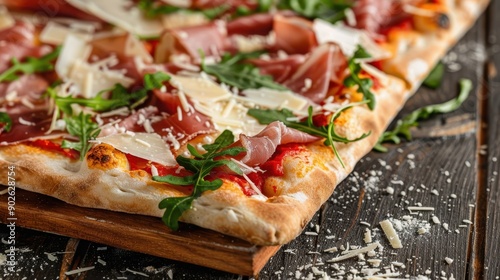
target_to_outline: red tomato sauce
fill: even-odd
[[[71,159],[78,159],[80,155],[77,151],[70,149],[62,148],[60,144],[54,142],[49,140],[48,140],[39,139],[28,142],[31,146],[34,146],[42,149],[45,150],[57,153],[67,157]]]
[[[154,165],[158,172],[158,176],[174,175],[175,176],[187,176],[192,174],[183,168],[175,167],[170,167],[164,166],[160,164],[128,154],[126,154],[127,159],[129,163],[130,171],[141,170],[145,171],[151,175],[152,174],[151,170],[151,166]]]
[[[305,149],[302,145],[293,143],[289,144],[279,145],[276,151],[270,159],[259,167],[266,172],[257,172],[246,175],[261,192],[267,178],[273,176],[284,176],[283,161],[286,156],[292,156],[299,153]],[[126,156],[131,170],[142,170],[151,174],[151,166],[154,165],[158,171],[159,176],[171,175],[178,176],[187,176],[192,174],[188,171],[174,167],[168,167],[143,159],[134,156],[126,153]],[[218,171],[206,177],[207,180],[217,179],[217,178],[231,181],[239,185],[245,195],[250,196],[256,194],[256,192],[250,185],[250,184],[243,176],[235,174],[229,174],[222,171]]]

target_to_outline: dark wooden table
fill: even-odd
[[[340,254],[343,249],[367,246],[363,240],[366,230],[370,228],[374,242],[378,241],[384,248],[382,252],[377,249],[375,259],[381,259],[379,274],[386,272],[396,278],[414,278],[419,275],[434,279],[500,279],[500,177],[500,75],[496,75],[500,66],[500,2],[494,0],[487,11],[444,60],[447,68],[444,82],[438,90],[421,88],[405,107],[401,115],[425,105],[442,102],[457,96],[459,78],[468,78],[474,82],[474,91],[461,108],[454,112],[434,117],[422,123],[414,133],[413,141],[391,146],[388,153],[370,153],[356,166],[356,171],[341,184],[312,220],[308,229],[294,241],[282,247],[258,275],[258,279],[330,279],[343,279],[349,276],[365,276],[360,272],[364,261],[356,257],[336,263],[325,262]],[[82,240],[16,227],[17,264],[15,273],[8,272],[6,264],[2,265],[4,279],[245,279],[249,278],[198,266],[119,249]],[[404,246],[400,249],[392,249],[378,223],[385,219],[391,219],[396,226],[402,224],[398,234]],[[0,252],[7,253],[9,229],[3,224],[0,228]],[[91,266],[95,268],[84,273],[67,276],[64,272]],[[433,207],[434,211],[408,212],[407,206]],[[337,246],[339,252],[335,253],[323,251]],[[439,224],[434,222],[433,215],[440,220]]]

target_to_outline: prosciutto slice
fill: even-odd
[[[36,46],[35,39],[35,27],[31,24],[26,22],[18,21],[11,27],[1,30],[0,31],[0,73],[4,71],[11,66],[11,62],[13,58],[20,60],[28,56],[39,57],[51,51],[51,47],[47,46]]]
[[[312,23],[305,19],[298,17],[286,17],[282,15],[276,15],[274,18],[274,24],[273,28],[276,38],[275,47],[274,45],[275,50],[282,50],[289,54],[307,54],[318,45],[315,34],[312,28]]]
[[[182,54],[187,55],[196,61],[201,60],[200,51],[201,51],[207,56],[218,56],[229,48],[229,42],[227,39],[226,29],[223,22],[219,21],[203,25],[179,28],[169,30],[162,35],[160,42],[155,52],[155,61],[161,63],[170,61],[172,55],[178,55]]]
[[[15,43],[19,45],[30,46],[34,46],[35,32],[35,28],[33,24],[23,21],[17,21],[14,25],[8,28],[4,29],[0,31],[0,41]]]
[[[319,103],[325,99],[328,93],[331,83],[338,85],[342,83],[347,65],[346,59],[338,45],[334,44],[324,44],[313,50],[309,57],[307,59],[288,80],[286,80],[283,84],[293,91],[301,94],[314,102]]]
[[[27,10],[36,11],[38,15],[43,15],[49,17],[64,16],[86,20],[96,21],[103,22],[99,18],[84,12],[76,8],[71,5],[66,1],[60,1],[42,0],[38,1],[28,0],[1,0],[1,4],[13,9]]]
[[[400,21],[410,16],[410,15],[404,12],[403,5],[418,5],[426,0],[357,0],[353,7],[353,11],[356,19],[356,28],[368,31],[372,36],[380,33],[382,28],[396,24]]]
[[[275,82],[282,83],[291,77],[295,73],[299,66],[303,64],[306,59],[305,55],[291,55],[284,58],[258,59],[252,59],[248,61],[259,68],[261,74],[266,75],[272,76]]]
[[[50,127],[52,116],[48,115],[46,109],[37,109],[26,112],[26,111],[18,113],[8,113],[12,120],[12,129],[8,132],[0,131],[0,145],[13,144],[25,141],[43,138],[56,138],[66,133],[60,132],[55,132],[48,135],[46,134]]]
[[[262,13],[249,16],[243,17],[238,18],[232,21],[227,24],[227,30],[228,36],[239,35],[247,36],[254,35],[268,35],[273,29],[274,15],[267,13]]]
[[[206,116],[196,111],[191,112],[183,112],[181,118],[178,113],[165,117],[159,121],[153,123],[152,126],[155,131],[162,136],[176,148],[180,147],[176,145],[182,145],[199,135],[212,133],[216,131],[214,126],[209,117]]]
[[[48,104],[47,100],[41,98],[49,84],[45,79],[37,75],[24,75],[16,80],[9,83],[0,83],[0,98],[2,106],[10,113],[15,114],[22,114],[31,111],[36,108],[39,109],[43,109],[47,108]]]
[[[100,132],[99,137],[103,137],[115,134],[120,133],[119,129],[124,129],[128,131],[137,132],[145,132],[146,130],[144,127],[145,120],[150,120],[151,118],[159,113],[158,108],[153,106],[149,106],[141,109],[135,112],[128,116],[124,119],[116,123],[116,125],[104,125]],[[105,118],[102,122],[108,124],[113,122],[114,118]]]
[[[274,153],[279,144],[298,143],[309,143],[320,139],[319,138],[292,128],[286,126],[281,122],[277,121],[268,125],[268,126],[255,136],[249,137],[245,135],[240,135],[240,140],[233,145],[236,146],[243,146],[246,150],[243,157],[240,160],[244,163],[250,166],[257,166],[267,161]]]

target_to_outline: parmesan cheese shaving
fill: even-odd
[[[386,236],[390,243],[393,248],[402,248],[402,244],[400,240],[398,235],[395,230],[392,223],[388,220],[384,220],[379,223]]]
[[[65,275],[72,275],[81,273],[87,271],[91,270],[95,268],[95,266],[91,266],[87,267],[76,269],[69,271],[65,272]]]
[[[153,36],[157,36],[162,32],[163,28],[161,21],[157,19],[146,19],[136,5],[126,5],[127,2],[122,0],[108,0],[104,1],[98,0],[67,0],[70,4],[80,9],[96,16],[104,20],[122,28],[136,35],[149,37]]]
[[[67,27],[52,21],[49,21],[45,26],[40,35],[40,41],[46,43],[50,44],[57,45],[63,44],[66,38],[70,34],[80,38],[86,40],[90,39],[90,34],[77,30],[74,28]]]
[[[225,99],[229,98],[231,94],[226,88],[222,87],[205,76],[204,75],[194,76],[183,76],[170,74],[171,78],[170,83],[175,87],[182,91],[188,96],[195,100],[209,102],[216,102]]]
[[[0,6],[0,28],[1,30],[14,26],[15,22],[14,18],[10,15],[6,7],[2,6]]]
[[[340,261],[354,257],[357,257],[359,253],[360,254],[365,253],[373,250],[379,246],[380,244],[377,242],[369,244],[365,247],[360,248],[358,249],[352,250],[344,254],[326,261],[330,263]]]
[[[170,150],[165,143],[161,136],[155,133],[136,133],[132,136],[125,133],[120,133],[98,138],[97,137],[96,142],[104,143],[108,144],[121,151],[137,157],[159,163],[168,166],[175,166],[176,162],[174,157]]]
[[[367,35],[365,31],[358,30],[341,24],[332,24],[326,21],[319,19],[315,19],[313,23],[313,30],[319,43],[322,44],[324,43],[333,42],[339,45],[345,55],[349,57],[353,56],[359,44],[372,56],[370,58],[362,59],[364,61],[374,61],[390,57],[392,55],[380,47]]]

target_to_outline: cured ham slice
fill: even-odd
[[[319,138],[292,128],[286,126],[281,122],[277,121],[270,124],[257,135],[250,137],[241,134],[239,141],[234,144],[234,146],[243,146],[246,150],[245,154],[240,160],[247,165],[252,166],[257,166],[267,161],[273,155],[276,150],[278,145],[292,143],[309,143],[320,139]]]
[[[157,100],[153,103],[159,108],[161,112],[167,113],[167,116],[163,116],[159,121],[152,123],[152,128],[160,135],[165,137],[176,145],[180,145],[184,144],[191,139],[199,135],[215,132],[215,128],[210,118],[195,110],[194,107],[189,105],[189,109],[186,113],[183,109],[182,103],[178,95],[175,95],[169,92],[163,92],[155,89],[154,93]]]
[[[66,133],[60,131],[47,134],[48,133],[51,123],[52,116],[48,115],[46,109],[38,109],[34,110],[31,110],[27,112],[13,113],[9,112],[9,115],[12,120],[12,127],[9,132],[1,131],[0,134],[0,145],[13,144],[36,139],[45,138],[56,138],[66,134]]]
[[[109,124],[112,123],[114,118],[111,117],[103,119],[102,122],[108,124],[103,126],[99,135],[99,137],[103,137],[123,132],[124,131],[140,132],[144,132],[147,130],[143,127],[147,126],[146,121],[147,119],[148,121],[154,116],[159,114],[158,108],[153,106],[149,106],[141,109],[137,111],[118,122],[115,125]]]
[[[0,104],[12,114],[22,114],[31,111],[36,108],[40,109],[47,108],[48,104],[47,100],[41,98],[49,84],[45,79],[37,75],[24,75],[16,80],[9,83],[0,83]]]
[[[21,21],[17,21],[13,26],[0,30],[0,73],[6,70],[11,64],[13,58],[20,60],[28,56],[39,57],[46,54],[51,51],[51,46],[37,46],[35,40],[35,27],[30,23]]]
[[[21,61],[26,57],[30,56],[35,57],[40,57],[50,52],[52,47],[48,46],[43,46],[39,47],[19,45],[18,44],[5,41],[2,42],[4,43],[0,43],[0,73],[1,73],[10,67],[12,63],[12,59],[15,58]]]
[[[218,56],[228,48],[229,43],[227,39],[226,29],[223,22],[220,21],[198,26],[180,28],[166,31],[162,36],[155,52],[155,61],[158,63],[162,63],[170,61],[172,55],[186,55],[195,60],[196,61],[200,60],[200,50],[207,56]]]
[[[347,66],[347,61],[339,46],[335,44],[324,44],[313,50],[309,57],[307,59],[288,80],[286,80],[283,84],[293,91],[302,95],[314,102],[319,103],[325,99],[328,93],[331,83],[338,85],[342,83],[344,77],[344,73]]]
[[[274,15],[266,13],[264,14],[257,14],[249,16],[239,18],[232,21],[227,24],[227,32],[229,36],[238,35],[248,36],[251,35],[268,35],[273,29]]]
[[[259,68],[261,74],[266,75],[272,76],[275,82],[282,83],[291,77],[296,71],[299,66],[305,62],[306,58],[304,55],[291,55],[284,58],[258,59],[253,59],[248,61]]]
[[[76,8],[71,5],[66,1],[58,1],[42,0],[38,1],[26,0],[2,0],[1,4],[6,6],[10,9],[16,10],[15,9],[36,11],[39,15],[43,15],[49,17],[64,16],[76,18],[84,20],[101,21],[100,19],[94,16],[84,12]]]
[[[165,117],[159,121],[153,123],[152,126],[155,132],[164,137],[174,149],[179,149],[183,144],[199,135],[212,133],[216,131],[214,126],[209,117],[206,116],[196,111],[190,112],[182,112],[180,116],[178,113]]]
[[[273,28],[276,38],[274,49],[284,51],[289,54],[305,54],[309,52],[318,45],[314,31],[313,31],[311,22],[302,18],[296,17],[286,17],[282,15],[276,15],[274,18],[274,28]]]
[[[405,5],[417,5],[426,1],[420,0],[359,0],[354,3],[353,10],[356,20],[356,28],[367,31],[370,35],[375,36],[380,32],[381,28],[396,24],[400,21],[409,16],[409,14],[405,13],[403,7]]]
[[[17,21],[14,25],[8,28],[4,29],[0,31],[0,41],[15,43],[19,45],[30,46],[34,46],[35,40],[35,28],[33,24],[27,22],[21,21]]]

